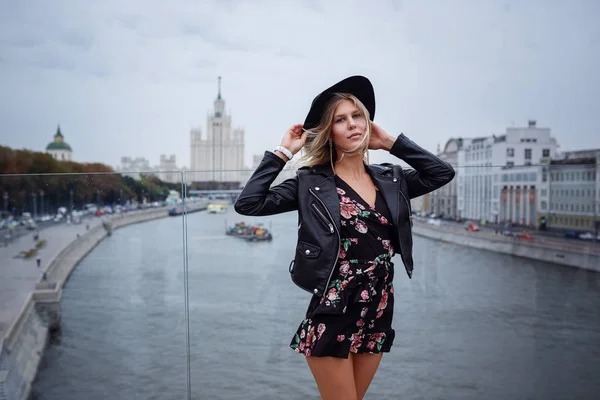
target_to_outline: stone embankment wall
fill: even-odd
[[[521,257],[557,264],[600,272],[600,252],[589,245],[587,246],[582,244],[574,245],[567,243],[560,245],[554,243],[529,240],[494,235],[493,233],[460,231],[459,229],[448,230],[441,227],[435,227],[431,225],[415,222],[413,226],[413,233],[416,235],[455,244]]]
[[[168,209],[161,208],[121,214],[105,218],[103,224],[96,226],[80,236],[56,255],[53,261],[46,269],[44,275],[36,285],[36,289],[28,298],[18,316],[6,333],[4,338],[0,338],[0,400],[25,400],[29,398],[31,387],[37,373],[38,367],[52,331],[59,329],[60,323],[60,309],[59,304],[64,286],[73,270],[84,257],[115,229],[124,226],[168,216]]]

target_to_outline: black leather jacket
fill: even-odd
[[[301,288],[321,297],[325,293],[336,265],[341,241],[339,232],[341,223],[340,207],[333,173],[329,165],[300,168],[294,178],[288,179],[276,186],[270,187],[286,163],[274,153],[266,151],[260,164],[246,184],[234,206],[238,214],[252,216],[266,216],[298,210],[298,238],[295,255],[289,267],[292,281]],[[366,165],[366,169],[383,196],[393,218],[396,234],[393,240],[393,247],[400,255],[408,275],[411,279],[413,269],[412,246],[412,212],[409,200],[437,189],[450,182],[455,175],[454,169],[447,163],[417,145],[401,133],[389,153],[403,160],[415,169],[405,169],[389,163]]]

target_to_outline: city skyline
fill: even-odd
[[[253,156],[275,147],[291,123],[302,122],[314,96],[332,83],[350,74],[364,74],[373,81],[377,102],[376,122],[393,135],[402,132],[432,152],[452,137],[477,137],[500,133],[510,126],[525,126],[530,118],[551,129],[563,151],[600,147],[600,116],[591,109],[600,91],[596,71],[600,68],[598,9],[585,2],[566,4],[499,2],[488,2],[460,10],[451,5],[393,1],[373,7],[360,7],[360,3],[303,1],[269,4],[270,17],[263,12],[266,2],[249,3],[234,1],[198,5],[182,2],[172,6],[154,5],[145,7],[143,15],[133,4],[125,6],[109,1],[88,10],[88,6],[66,0],[52,5],[11,3],[0,16],[3,40],[0,44],[0,83],[11,96],[2,102],[0,117],[4,123],[1,145],[42,151],[59,126],[74,151],[74,161],[118,165],[122,155],[157,160],[161,154],[175,154],[180,167],[190,167],[189,132],[204,123],[217,89],[217,76],[222,76],[227,112],[246,133],[245,164],[249,166]],[[345,28],[356,47],[335,50],[339,31]],[[388,155],[374,151],[372,162],[393,160]],[[303,21],[297,29],[289,29],[290,21]]]

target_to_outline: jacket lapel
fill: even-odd
[[[399,192],[400,188],[398,179],[395,182],[393,177],[381,175],[381,171],[366,164],[366,168],[370,175],[374,183],[378,188],[384,199],[392,216],[394,225],[399,226],[398,216],[399,218]]]
[[[341,225],[340,201],[338,195],[333,172],[330,166],[326,165],[319,165],[311,168],[314,178],[312,181],[311,190],[324,202],[334,221],[339,232]]]

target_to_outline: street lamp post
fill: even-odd
[[[594,230],[593,237],[593,241],[594,245],[596,244],[599,232],[599,227],[600,223],[597,218],[598,214],[597,207],[598,207],[596,197],[596,193],[594,193],[593,200],[594,199],[592,206],[593,208],[593,226]],[[597,190],[594,187],[594,192]]]
[[[37,210],[36,193],[34,192],[30,195],[32,195],[33,211],[33,216],[34,218],[37,217]]]

